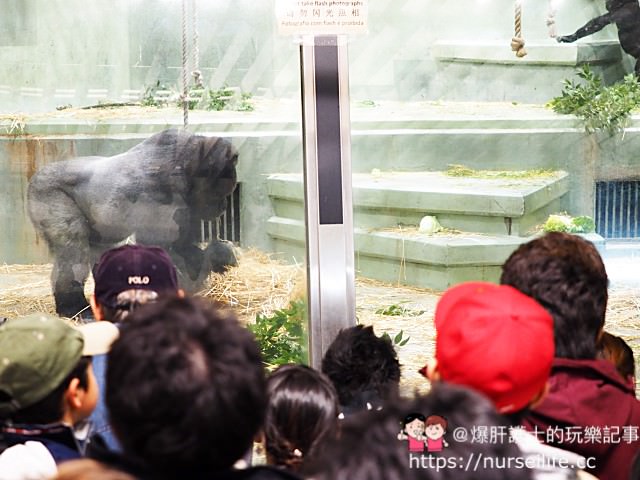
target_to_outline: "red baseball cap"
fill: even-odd
[[[549,375],[554,355],[553,318],[539,303],[512,287],[484,282],[468,282],[453,287],[446,291],[437,305],[435,314],[436,338],[436,358],[441,379],[447,382],[467,386],[484,394],[492,400],[499,412],[504,413],[515,412],[524,409],[544,387]]]

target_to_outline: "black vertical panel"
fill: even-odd
[[[614,239],[634,239],[639,237],[640,210],[638,203],[640,199],[639,181],[607,181],[596,183],[595,215],[596,231],[605,238]]]
[[[336,36],[326,37],[318,36],[314,45],[316,101],[317,155],[318,170],[319,224],[343,224],[342,179],[339,91],[338,50]]]
[[[603,215],[603,207],[602,182],[596,182],[595,189],[595,200],[594,217],[596,228],[596,232],[602,235],[602,233],[604,230],[603,226],[604,222]]]

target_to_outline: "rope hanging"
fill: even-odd
[[[515,52],[517,57],[521,58],[527,55],[527,53],[524,47],[525,43],[524,39],[522,36],[522,0],[516,0],[515,7],[515,33],[513,39],[512,37],[511,46],[512,50]]]
[[[192,43],[193,49],[193,69],[192,74],[195,88],[200,89],[204,89],[204,84],[201,71],[199,65],[199,43],[198,24],[196,4],[196,0],[191,0],[192,16],[193,39]]]
[[[185,130],[188,126],[188,77],[187,72],[188,68],[187,49],[187,26],[186,22],[187,16],[187,8],[186,4],[187,0],[183,0],[182,3],[182,78],[183,90],[182,94],[183,112],[183,120]]]
[[[557,32],[555,18],[557,12],[556,1],[554,0],[549,0],[549,7],[548,14],[546,22],[547,28],[548,26],[549,37],[553,38],[557,38]]]

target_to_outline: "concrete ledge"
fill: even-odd
[[[383,172],[378,175],[368,174],[353,174],[353,201],[355,208],[377,209],[414,212],[420,215],[445,213],[469,216],[480,216],[516,218],[537,210],[568,192],[568,173],[559,171],[550,177],[539,177],[528,179],[453,177],[441,172]],[[268,193],[272,198],[302,201],[303,197],[302,175],[298,174],[275,174],[268,177]]]
[[[505,39],[504,42],[478,43],[458,42],[443,40],[435,42],[432,48],[434,57],[438,60],[449,62],[482,63],[511,65],[515,64],[556,65],[574,66],[586,63],[597,64],[619,62],[621,58],[621,52],[619,43],[615,41],[579,42],[568,44],[559,44],[552,39],[542,42],[527,42],[525,46],[528,53],[524,58],[517,58],[510,47],[510,39]]]
[[[515,248],[529,238],[509,236],[484,236],[478,235],[430,236],[407,232],[375,231],[371,233],[357,228],[354,232],[356,268],[359,275],[384,281],[397,281],[404,284],[443,290],[454,284],[470,280],[498,281],[501,270],[501,266]],[[267,232],[274,240],[277,252],[287,254],[297,258],[304,253],[304,241],[305,237],[304,222],[280,217],[271,217],[267,223]]]
[[[359,275],[384,281],[435,289],[444,290],[451,286],[464,281],[479,280],[497,282],[500,276],[503,263],[516,248],[535,237],[525,237],[469,234],[447,235],[438,234],[431,236],[418,233],[416,229],[376,231],[368,231],[361,229],[354,229],[356,270]],[[305,256],[305,230],[303,221],[279,217],[271,217],[267,223],[267,232],[274,241],[275,251],[286,258],[295,258],[298,262]],[[605,241],[599,235],[590,234],[583,236],[601,248]]]

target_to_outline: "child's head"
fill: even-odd
[[[286,467],[296,472],[305,460],[313,456],[323,441],[335,435],[337,427],[338,403],[336,393],[331,383],[323,374],[303,365],[284,365],[275,370],[266,381],[269,400],[264,427],[264,435],[268,463]]]
[[[358,325],[340,331],[329,347],[322,360],[322,372],[329,377],[337,392],[339,400],[341,406],[354,410],[360,410],[380,406],[380,403],[397,395],[400,376],[400,366],[395,349],[389,339],[376,336],[373,327]]]
[[[625,381],[635,389],[635,363],[633,351],[629,345],[621,338],[604,331],[598,343],[599,348],[598,357],[613,362],[616,368]]]
[[[154,301],[162,294],[175,294],[179,291],[176,269],[171,259],[166,251],[160,247],[135,244],[131,245],[127,244],[104,252],[92,270],[95,283],[94,293],[91,298],[91,306],[96,319],[117,322],[124,320],[128,314],[140,305]]]
[[[467,282],[448,289],[438,303],[435,314],[436,338],[436,358],[430,373],[432,378],[470,387],[490,398],[501,413],[513,413],[522,410],[544,391],[554,355],[553,321],[549,313],[535,301],[510,286],[501,286],[484,282]]]
[[[168,297],[135,310],[122,325],[120,337],[113,345],[108,358],[105,398],[113,430],[120,442],[126,455],[145,465],[157,476],[182,475],[186,478],[204,472],[214,472],[229,468],[249,449],[263,422],[267,402],[264,370],[259,348],[252,334],[238,322],[234,313],[228,309],[200,298]]]
[[[46,424],[63,422],[72,426],[90,415],[97,402],[98,388],[91,365],[91,356],[106,353],[111,343],[118,336],[118,328],[111,324],[89,324],[75,329],[60,318],[44,314],[33,314],[28,316],[6,321],[0,328],[0,419],[11,423],[28,424]]]

